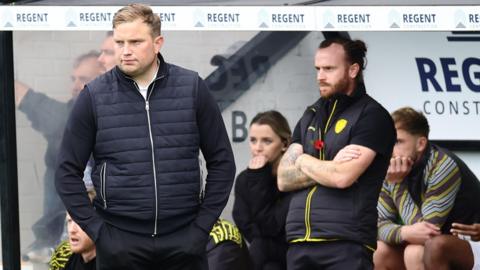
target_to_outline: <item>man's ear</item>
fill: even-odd
[[[426,137],[422,136],[417,139],[417,143],[416,147],[418,152],[423,152],[425,149],[427,145],[428,141],[428,139]]]
[[[154,46],[156,54],[158,54],[159,53],[161,48],[163,45],[164,40],[163,36],[160,35],[155,38],[154,39]]]
[[[350,65],[349,70],[349,76],[351,79],[355,79],[357,76],[360,70],[360,67],[358,63],[353,63],[355,64]]]

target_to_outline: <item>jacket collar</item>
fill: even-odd
[[[433,154],[432,151],[432,146],[428,142],[423,154],[419,161],[414,164],[411,171],[404,180],[407,184],[407,188],[410,195],[414,201],[420,207],[422,203],[422,194],[425,192],[426,188],[424,181],[424,170],[428,163],[428,162]]]
[[[321,98],[314,104],[308,108],[305,117],[309,119],[308,124],[304,141],[304,152],[313,156],[322,158],[320,155],[320,151],[314,147],[313,142],[320,140],[324,141],[326,138],[320,138],[319,133],[326,134],[328,130],[327,129],[333,125],[326,126],[331,114],[331,123],[334,123],[339,116],[340,113],[349,107],[355,102],[359,100],[366,95],[365,87],[364,84],[359,84],[356,88],[351,96],[343,94],[337,94],[327,99]],[[311,132],[309,131],[312,127],[315,132]],[[336,110],[332,112],[334,106]],[[336,105],[333,105],[336,101]]]
[[[366,91],[364,83],[359,83],[351,95],[341,94],[342,93],[335,94],[329,98],[320,98],[316,103],[312,105],[316,110],[320,110],[323,105],[326,110],[326,114],[329,114],[334,102],[337,101],[336,111],[340,112],[347,108],[353,103],[366,95]]]
[[[344,105],[339,108],[344,107],[350,105],[350,104],[364,96],[366,93],[365,87],[363,83],[360,84],[359,83],[353,92],[352,95],[348,95],[341,93],[334,94],[333,96],[326,100],[327,101],[333,102],[336,100],[338,101],[338,105]]]
[[[169,71],[168,66],[169,64],[165,62],[165,61],[161,53],[158,53],[157,55],[157,59],[159,63],[159,69],[155,80],[157,80],[162,78],[168,76]],[[133,80],[131,77],[126,74],[117,66],[114,67],[114,71],[117,75],[121,75],[118,77],[123,78],[129,80]]]

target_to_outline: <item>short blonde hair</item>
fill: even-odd
[[[152,9],[148,6],[143,4],[133,3],[135,4],[130,4],[122,8],[114,15],[112,24],[114,29],[120,24],[134,21],[140,19],[146,24],[150,27],[152,37],[160,36],[161,32],[161,22],[160,18],[157,14],[153,13]]]
[[[414,109],[410,107],[404,107],[394,111],[391,115],[394,122],[398,129],[404,130],[413,135],[419,135],[428,138],[430,129],[427,119],[423,113]]]

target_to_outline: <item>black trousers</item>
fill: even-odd
[[[208,270],[208,263],[205,252],[208,235],[195,225],[190,225],[182,229],[168,235],[156,236],[142,235],[124,231],[105,223],[102,228],[99,238],[96,242],[96,261],[98,270],[155,270],[159,269],[166,270]]]
[[[249,249],[250,258],[251,258],[253,266],[253,270],[286,270],[286,255],[288,246],[286,242],[281,242],[276,240],[272,238],[259,238],[254,238],[250,244]]]
[[[219,243],[212,249],[207,253],[209,270],[250,270],[252,269],[248,252],[245,242],[241,248],[238,244],[231,241],[224,241]]]
[[[287,254],[287,270],[306,269],[329,270],[368,270],[373,269],[373,251],[360,244],[347,241],[333,241],[329,242],[309,243],[298,243],[290,244]]]

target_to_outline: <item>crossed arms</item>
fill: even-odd
[[[281,159],[278,170],[278,188],[282,191],[292,191],[305,188],[317,184],[329,187],[342,189],[351,186],[359,178],[372,162],[375,157],[376,153],[372,150],[366,147],[358,145],[350,145],[342,149],[335,157],[333,161],[320,160],[308,154],[304,154],[302,145],[293,142]]]

